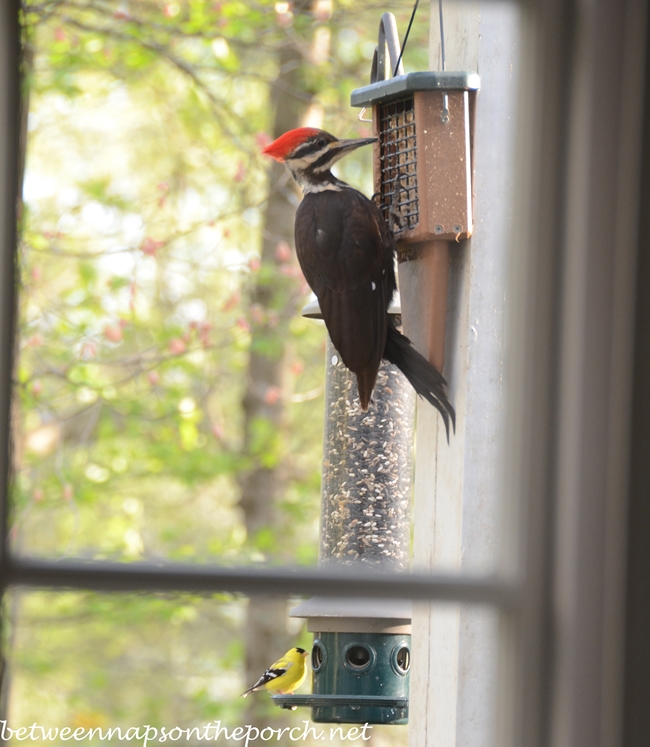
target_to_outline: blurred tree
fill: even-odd
[[[293,221],[298,197],[295,185],[283,166],[274,163],[270,171],[271,188],[265,211],[262,236],[261,265],[251,293],[251,306],[253,321],[248,372],[243,402],[244,414],[244,447],[249,467],[241,476],[241,498],[248,534],[283,560],[292,560],[290,549],[282,540],[288,535],[287,521],[279,509],[288,486],[289,476],[285,466],[287,451],[284,443],[286,380],[288,376],[290,345],[290,325],[297,312],[303,292],[296,293],[294,278],[301,276],[293,250]],[[278,75],[272,87],[270,102],[273,108],[272,138],[303,124],[322,125],[322,112],[315,113],[313,106],[315,69],[329,62],[329,23],[332,7],[331,0],[307,0],[293,4],[290,18],[283,22],[295,24],[296,33],[277,49]],[[293,644],[286,630],[287,600],[262,598],[249,601],[246,636],[246,663],[247,681],[254,682],[261,672]],[[247,722],[262,728],[268,709],[261,700],[249,699]]]

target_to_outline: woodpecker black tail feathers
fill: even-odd
[[[419,395],[423,397],[439,411],[445,424],[447,439],[449,444],[449,428],[450,420],[455,433],[455,411],[447,396],[446,390],[447,386],[444,378],[412,345],[410,340],[389,324],[383,358],[399,368]]]

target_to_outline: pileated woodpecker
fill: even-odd
[[[356,374],[361,407],[367,411],[382,357],[397,366],[418,393],[438,409],[442,415],[449,438],[449,420],[455,425],[455,414],[446,392],[446,382],[442,376],[395,327],[388,308],[396,288],[394,265],[396,246],[394,237],[375,203],[331,173],[333,164],[355,148],[375,142],[375,138],[340,140],[325,131],[313,128],[299,128],[287,132],[264,149],[264,153],[285,164],[303,191],[304,197],[297,211],[295,221],[295,242],[298,259],[305,278],[319,300],[321,311],[333,344],[347,368]]]

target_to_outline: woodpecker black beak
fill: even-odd
[[[378,138],[361,138],[359,139],[352,139],[340,140],[332,142],[329,148],[328,155],[329,155],[328,164],[330,166],[352,151],[362,146],[376,142]]]
[[[331,152],[339,154],[342,156],[362,146],[376,142],[377,138],[373,137],[371,138],[365,138],[340,140],[333,143],[331,147]]]

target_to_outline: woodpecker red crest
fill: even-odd
[[[318,129],[309,127],[302,127],[287,132],[278,138],[272,143],[263,149],[263,154],[270,156],[280,162],[284,162],[286,156],[290,154],[297,147],[313,136],[320,132]]]
[[[286,133],[265,148],[263,152],[286,165],[305,195],[296,213],[295,240],[297,255],[304,276],[319,300],[321,311],[333,344],[347,368],[356,374],[361,408],[367,411],[382,358],[396,365],[404,374],[416,391],[440,411],[449,436],[449,423],[455,423],[455,414],[446,392],[446,382],[440,373],[415,350],[408,339],[397,330],[388,308],[396,288],[394,264],[396,246],[394,237],[375,203],[331,173],[331,166],[342,157],[358,147],[375,142],[376,138],[340,140],[325,131],[312,128],[299,128]]]

